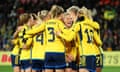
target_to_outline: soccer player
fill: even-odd
[[[76,72],[77,69],[76,62],[77,49],[76,45],[76,41],[75,37],[72,41],[68,42],[64,40],[65,49],[66,57],[66,67],[65,72]],[[64,33],[68,33],[67,32],[72,26],[73,22],[72,17],[69,13],[65,13],[64,16],[63,21],[65,26],[64,27]]]
[[[21,14],[19,17],[18,21],[18,25],[16,30],[14,34],[13,33],[13,38],[12,42],[14,45],[14,47],[12,51],[11,57],[12,65],[14,72],[20,72],[20,50],[18,42],[18,34],[22,28],[25,22],[24,18],[25,20],[25,14]]]
[[[84,8],[82,8],[81,13],[83,12],[83,15],[82,14],[81,17],[83,16],[84,17],[84,20],[80,22],[78,22],[80,26],[79,25],[80,28],[79,33],[78,31],[80,38],[80,45],[81,59],[79,71],[82,72],[95,72],[96,70],[96,57],[94,45],[93,43],[95,42],[99,45],[101,45],[101,41],[100,41],[99,37],[96,36],[95,28],[90,25],[90,23],[96,25],[97,25],[95,22],[90,19],[88,13],[87,14],[88,10]]]
[[[46,51],[45,54],[45,72],[53,72],[55,70],[57,72],[64,72],[64,69],[66,65],[65,60],[65,53],[63,41],[62,39],[56,36],[54,32],[59,30],[59,29],[63,30],[64,25],[61,20],[64,11],[62,7],[55,5],[53,5],[49,13],[50,13],[51,19],[42,24],[38,27],[27,32],[25,33],[28,34],[33,34],[33,35],[42,31],[45,31],[46,44],[45,51]]]
[[[43,32],[39,32],[41,33],[37,33],[37,34],[33,36],[32,49],[32,72],[33,72],[42,71],[40,72],[44,71],[44,65],[45,51],[45,33]],[[39,22],[43,22],[47,20],[45,18],[47,17],[48,13],[49,12],[45,10],[40,11],[43,12],[44,11],[44,13],[39,15],[38,16],[34,14],[34,15],[32,16],[36,18],[34,23],[35,23],[37,24],[32,27],[35,28],[38,26],[40,25],[38,24],[42,24]]]
[[[99,46],[99,43],[98,45],[95,41],[93,45],[94,47],[93,46],[94,50],[95,51],[96,51],[95,55],[96,53],[96,72],[101,72],[101,71],[103,64],[103,52],[101,46]],[[94,29],[94,33],[96,33],[96,37],[99,39],[98,42],[99,40],[102,46],[102,42],[100,38],[100,34],[99,29]],[[89,19],[94,20],[92,18],[91,11],[89,9],[86,14],[86,15]],[[97,22],[93,21],[97,24],[98,24],[99,27],[99,24]]]
[[[66,35],[65,37],[63,36],[60,36],[62,38],[63,37],[63,39],[65,39],[64,42],[65,40],[66,54],[66,60],[67,62],[66,67],[68,67],[64,70],[67,72],[76,72],[77,70],[78,65],[77,67],[78,64],[76,63],[79,62],[79,51],[77,46],[78,44],[77,45],[78,42],[76,40],[76,32],[75,35],[72,35],[71,32],[69,32],[70,29],[73,23],[75,23],[77,20],[79,12],[79,7],[75,6],[73,6],[67,9],[67,11],[66,15],[67,13],[66,17],[63,18],[65,26],[66,27],[64,32],[65,33],[61,32]],[[68,22],[70,21],[69,20],[71,18],[72,16],[72,24]],[[59,30],[58,32],[55,33],[58,34],[59,37]],[[69,41],[69,36],[71,38]],[[68,35],[71,34],[71,36]],[[68,18],[69,18],[68,20],[67,17]]]
[[[30,47],[32,40],[32,38],[29,38],[28,40],[28,38],[24,36],[26,31],[32,28],[33,24],[34,25],[32,16],[29,14],[25,14],[25,23],[22,30],[20,31],[18,35],[19,39],[19,46],[21,50],[20,58],[21,64],[21,72],[31,72],[31,61],[30,56],[31,58],[30,54],[31,56],[31,45]]]

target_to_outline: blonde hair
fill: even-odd
[[[18,22],[18,26],[20,26],[28,22],[28,21],[31,16],[27,13],[23,13],[25,14],[21,14],[19,17]]]
[[[43,19],[48,15],[48,10],[41,10],[40,13],[40,17],[39,15],[40,19],[44,20]]]
[[[64,13],[64,18],[69,15],[71,14],[67,12]]]
[[[71,12],[71,11],[75,13],[73,14],[77,15],[79,12],[79,7],[77,6],[72,6],[66,10],[68,11],[66,12]]]
[[[92,17],[91,10],[86,8],[84,5],[83,7],[79,9],[79,14],[83,14],[81,15],[88,17],[86,18],[92,19]]]
[[[84,14],[82,15],[87,15],[87,10],[88,10],[84,5],[83,7],[79,9],[79,13]]]
[[[50,12],[51,18],[55,18],[60,16],[58,15],[62,15],[60,14],[64,13],[64,10],[61,6],[55,5],[54,4],[51,8]]]
[[[93,20],[92,15],[91,9],[90,11],[88,8],[87,14],[89,19]]]

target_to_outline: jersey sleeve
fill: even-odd
[[[78,32],[80,30],[80,26],[81,22],[76,22],[75,24],[74,22],[71,28],[71,30],[75,31],[73,32]]]
[[[64,33],[60,33],[60,37],[66,40],[66,41],[70,41],[73,40],[76,34],[80,29],[80,24],[78,23],[74,23],[72,27],[66,32],[63,31],[65,30],[61,31]]]
[[[59,23],[58,26],[59,30],[64,31],[64,23],[58,20],[56,21]]]
[[[91,26],[96,29],[100,29],[100,27],[98,23],[94,21],[90,21],[90,26]],[[89,22],[88,21],[88,23],[89,23]]]
[[[28,31],[26,31],[26,34],[35,34],[40,32],[44,30],[45,28],[45,23],[40,24],[39,26]]]
[[[97,45],[102,46],[102,42],[99,35],[98,35],[96,31],[94,33],[94,39]]]
[[[32,38],[28,38],[25,44],[26,44],[27,47],[31,46],[32,42]]]
[[[15,46],[18,42],[18,38],[16,38],[12,40],[12,42]]]
[[[32,38],[33,36],[34,35],[26,34],[25,33],[24,38]]]
[[[81,21],[81,25],[83,22],[83,24],[87,24],[94,28],[95,29],[100,29],[100,27],[98,23],[98,22],[90,20],[91,19],[87,19],[83,21]]]
[[[73,33],[70,29],[66,30],[63,28],[65,27],[63,23],[60,21],[56,21],[59,23],[58,26],[58,30],[56,31],[59,31],[60,29],[61,33],[59,34],[59,38],[60,37],[63,39],[67,41],[71,41],[73,39],[72,35],[73,37],[74,31]],[[69,34],[71,35],[68,35]]]
[[[30,38],[24,38],[25,42],[23,43],[22,48],[26,49],[30,48],[32,44],[32,40],[34,39]]]
[[[64,33],[60,33],[60,35],[59,36],[67,41],[69,41],[73,40],[73,39],[75,36],[75,32],[71,30],[68,30],[67,33],[62,32]]]

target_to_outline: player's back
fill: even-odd
[[[19,41],[18,39],[19,43],[21,49],[22,47],[25,42],[24,37],[25,33],[28,28],[27,29],[27,25],[24,25],[22,30],[21,28],[21,30],[18,34]]]
[[[94,35],[94,28],[86,23],[82,23],[81,25],[80,23],[80,29],[79,33],[81,37],[81,43],[82,47],[81,45],[82,49],[81,47],[80,49],[82,53],[80,54],[89,55],[91,54],[91,55],[95,54],[95,51],[93,47],[94,37],[93,39]]]
[[[56,19],[50,19],[52,20],[48,20],[45,25],[45,32],[46,38],[47,42],[46,40],[47,46],[46,51],[48,51],[51,52],[49,51],[56,52],[64,52],[64,45],[61,38],[57,37],[54,32],[59,30],[63,28],[64,26],[64,25],[60,20]]]
[[[26,43],[31,44],[32,38],[30,38],[28,39],[24,37],[26,31],[30,29],[27,25],[24,25],[22,30],[20,31],[18,35],[19,37],[19,45],[22,50],[21,53],[20,57],[21,55],[20,60],[29,59],[30,59],[30,55],[27,54],[30,54],[30,49],[22,49],[24,44],[28,44]],[[27,41],[28,40],[30,41]]]
[[[45,47],[45,40],[44,42],[45,38],[44,40],[45,35],[44,37],[44,32],[41,32],[37,34],[33,37],[33,39],[32,46],[33,44],[32,49],[32,59],[44,59]]]

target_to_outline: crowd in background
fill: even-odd
[[[33,12],[37,12],[41,10],[45,9],[49,10],[50,9],[52,5],[56,4],[61,6],[65,9],[73,5],[76,5],[80,7],[85,6],[90,9],[91,9],[94,20],[96,21],[100,24],[101,30],[100,28],[101,38],[103,42],[103,49],[109,51],[116,50],[120,50],[120,24],[119,26],[120,20],[120,0],[0,0],[0,50],[11,50],[13,47],[11,43],[12,36],[14,31],[15,31],[17,22],[17,19],[19,15],[26,12],[30,13]]]

